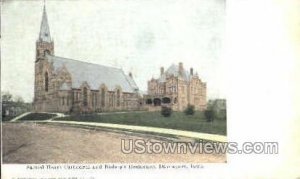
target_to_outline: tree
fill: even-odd
[[[188,104],[187,108],[184,110],[184,113],[187,115],[194,115],[195,111],[195,106],[193,105]]]
[[[167,117],[171,116],[172,112],[172,109],[170,107],[162,106],[161,111],[161,115],[165,116],[163,117]]]
[[[25,103],[24,102],[23,98],[20,96],[15,96],[14,101],[15,102],[21,104]]]
[[[5,102],[11,102],[12,100],[12,95],[8,92],[2,92],[2,101]]]
[[[214,119],[214,111],[211,109],[206,109],[204,112],[205,118],[206,116],[206,121],[208,122],[212,122]]]

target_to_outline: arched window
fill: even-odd
[[[93,92],[92,95],[92,103],[93,107],[96,107],[97,105],[97,97],[96,92]]]
[[[153,100],[154,106],[160,106],[161,104],[161,99],[157,98],[156,98]]]
[[[44,79],[45,77],[45,91],[48,92],[49,82],[48,72],[46,72],[45,75]]]
[[[45,50],[44,52],[44,56],[46,56],[46,54],[49,54],[50,56],[50,51],[49,50]]]
[[[83,105],[86,106],[88,105],[88,98],[87,89],[85,86],[83,89]]]
[[[101,90],[101,106],[104,107],[105,107],[105,97],[106,93],[105,95],[105,90],[103,87]]]
[[[115,104],[115,93],[112,93],[111,96],[110,101],[110,105],[112,108]]]
[[[120,90],[118,88],[117,93],[117,105],[119,108],[120,104]]]

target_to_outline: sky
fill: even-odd
[[[208,98],[225,98],[225,91],[222,87],[223,82],[221,70],[224,63],[222,59],[224,38],[223,37],[225,25],[225,0],[143,0],[95,0],[85,1],[81,0],[71,1],[53,1],[47,0],[46,6],[51,36],[54,42],[55,55],[93,63],[122,68],[125,73],[132,72],[135,80],[141,90],[147,91],[147,81],[154,77],[158,77],[161,65],[166,69],[172,64],[183,62],[184,67],[187,71],[192,67],[197,71],[202,81],[207,83]],[[1,91],[8,91],[15,96],[21,96],[26,102],[33,101],[34,77],[35,43],[38,38],[44,1],[31,1],[4,1],[2,5],[1,54]]]

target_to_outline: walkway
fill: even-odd
[[[171,135],[180,136],[198,139],[213,141],[220,142],[227,142],[227,137],[222,135],[213,134],[201,133],[196,132],[179,130],[153,127],[141,126],[136,126],[119,124],[101,123],[93,122],[89,122],[69,121],[34,121],[37,122],[58,123],[64,124],[79,125],[89,126],[100,127],[112,128],[117,129],[121,129],[138,131],[156,133],[163,134],[167,134]]]

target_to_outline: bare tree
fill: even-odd
[[[8,92],[1,92],[2,99],[3,103],[5,100],[5,102],[9,102],[14,101],[12,99],[12,95]]]

